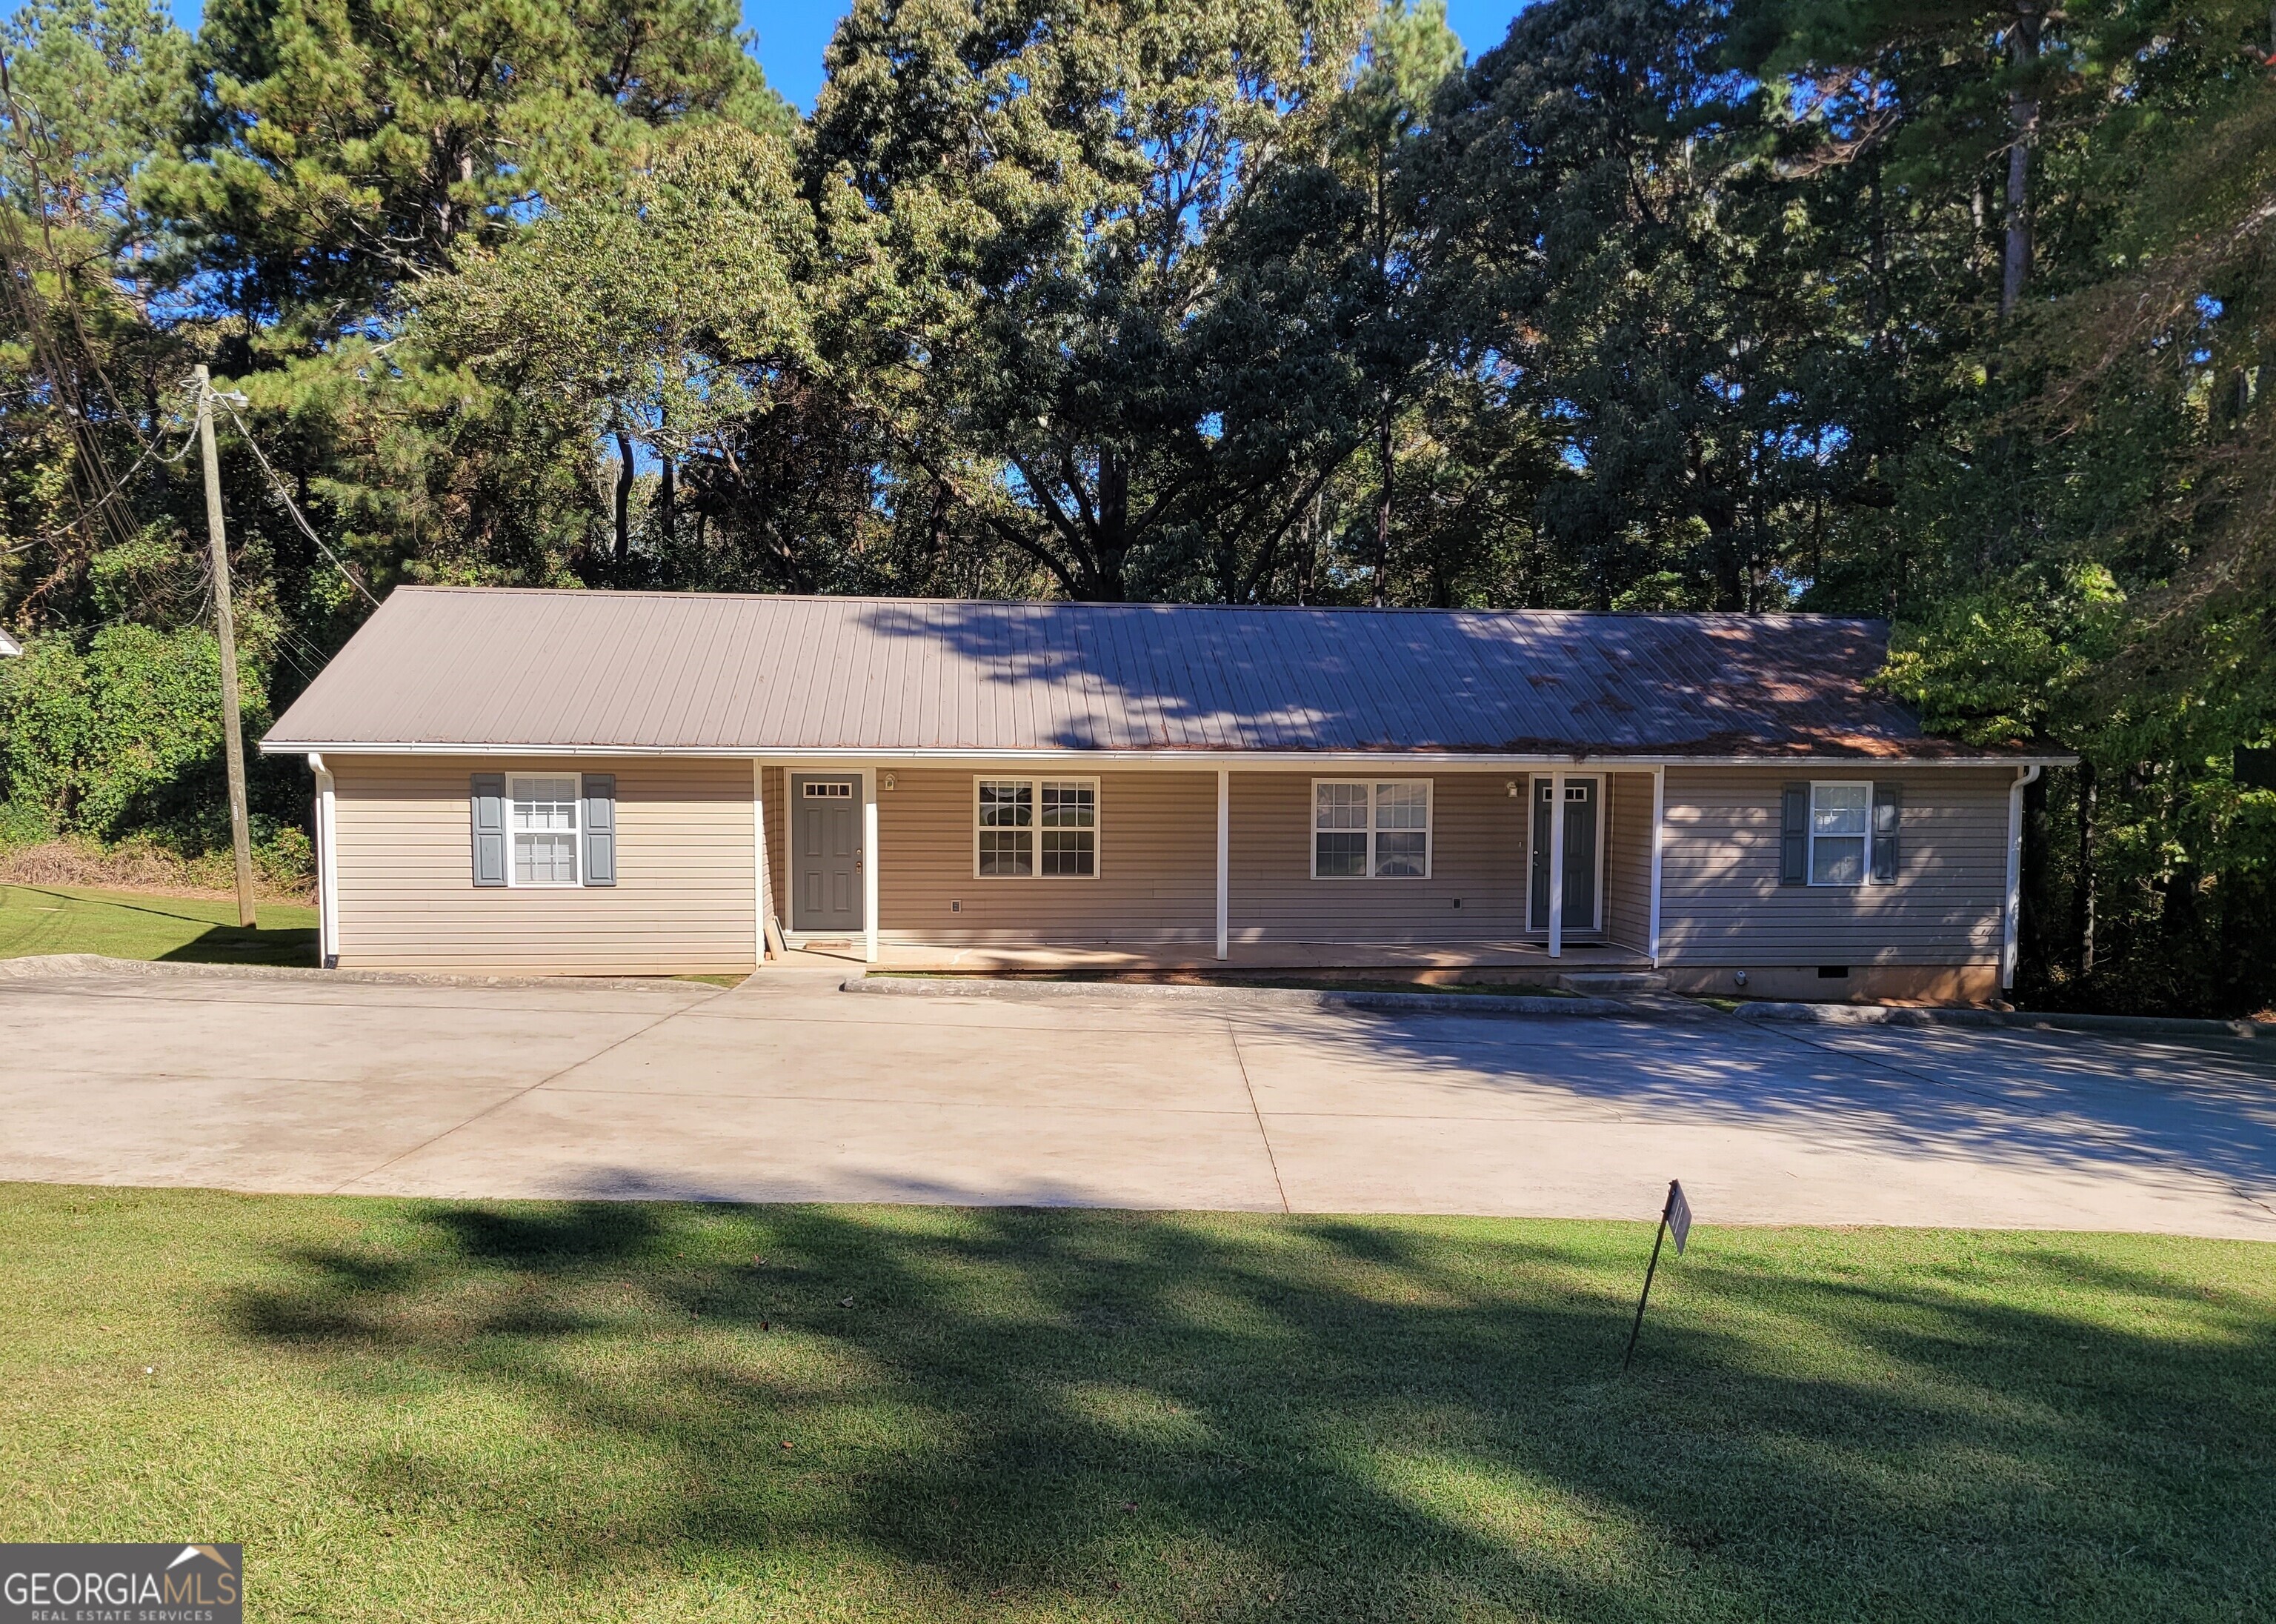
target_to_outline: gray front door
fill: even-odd
[[[1566,810],[1563,927],[1568,932],[1589,932],[1597,929],[1599,779],[1568,776],[1566,781]],[[1550,842],[1552,779],[1544,775],[1534,780],[1529,921],[1534,932],[1546,932],[1549,928]]]
[[[862,930],[861,781],[858,776],[792,775],[793,895],[791,928],[801,933],[854,932]]]

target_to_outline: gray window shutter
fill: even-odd
[[[583,884],[589,886],[614,886],[617,878],[616,861],[615,776],[611,774],[586,774],[582,776]]]
[[[1893,884],[1897,880],[1900,862],[1900,831],[1902,805],[1902,786],[1899,782],[1876,781],[1873,786],[1870,877],[1874,884]]]
[[[470,809],[474,885],[480,887],[504,887],[506,884],[505,778],[503,774],[475,773],[470,777]]]
[[[1808,837],[1811,788],[1807,782],[1786,784],[1783,788],[1781,808],[1780,878],[1781,885],[1800,885],[1808,884]]]

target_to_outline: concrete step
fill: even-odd
[[[1669,983],[1665,974],[1650,971],[1577,971],[1559,975],[1556,984],[1568,991],[1589,996],[1616,997],[1628,993],[1665,992]]]

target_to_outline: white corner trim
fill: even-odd
[[[339,941],[338,926],[336,838],[335,780],[320,753],[311,753],[307,758],[315,779],[315,814],[320,927],[319,952],[320,968],[330,968],[337,965]]]
[[[2003,911],[2003,936],[2000,965],[2000,984],[2003,990],[2013,988],[2017,968],[2020,932],[2022,841],[2025,788],[2041,776],[2042,767],[2035,764],[2019,770],[2010,789],[2005,900]]]

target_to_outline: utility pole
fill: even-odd
[[[220,675],[227,782],[239,921],[241,927],[253,928],[256,922],[231,598],[221,493],[211,408],[214,396],[207,366],[200,363],[193,370],[197,391],[197,422],[202,463],[220,658]]]

